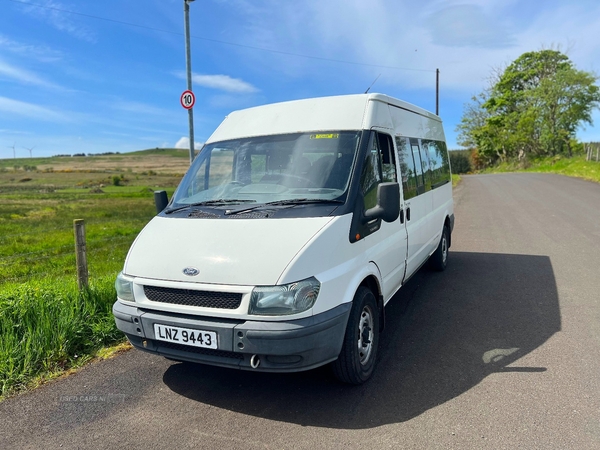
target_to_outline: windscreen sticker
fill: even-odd
[[[315,134],[310,136],[310,139],[337,139],[339,138],[339,134]]]

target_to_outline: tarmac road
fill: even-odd
[[[448,269],[441,274],[422,269],[389,304],[376,373],[368,383],[357,388],[337,384],[326,367],[300,374],[264,374],[177,363],[134,350],[107,361],[91,364],[81,372],[0,404],[0,449],[108,448],[149,449],[225,448],[230,449],[442,448],[507,449],[559,448],[600,449],[600,184],[549,174],[501,174],[465,177],[455,192],[456,220]]]

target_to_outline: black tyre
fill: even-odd
[[[332,363],[333,372],[338,379],[345,383],[357,385],[362,384],[370,378],[374,370],[379,340],[379,309],[373,292],[367,288],[362,286],[356,291],[345,334],[343,346],[338,359]]]
[[[449,231],[447,226],[444,226],[438,247],[435,252],[431,255],[430,260],[430,265],[433,270],[439,271],[443,271],[446,269],[448,257],[449,247]]]

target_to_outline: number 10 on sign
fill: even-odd
[[[190,109],[194,106],[195,102],[195,96],[192,91],[188,90],[186,90],[181,94],[180,101],[181,105],[186,109]]]

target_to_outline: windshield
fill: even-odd
[[[292,200],[345,200],[354,158],[358,147],[360,132],[356,131],[305,133],[253,137],[207,144],[196,158],[174,195],[171,208],[200,203],[212,204],[263,203]]]

